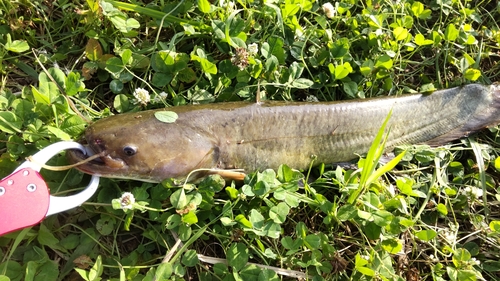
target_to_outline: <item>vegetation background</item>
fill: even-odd
[[[453,0],[413,1],[369,1],[343,0],[329,3],[310,0],[229,0],[139,1],[0,1],[0,178],[9,174],[23,159],[55,141],[77,139],[90,121],[119,113],[186,104],[247,100],[254,101],[258,92],[262,99],[305,101],[329,101],[433,91],[474,82],[489,84],[499,80],[500,4],[495,1]],[[102,179],[98,194],[84,206],[46,219],[39,225],[0,237],[0,281],[13,280],[434,280],[500,280],[499,147],[498,128],[493,128],[442,148],[415,146],[398,149],[408,151],[394,170],[394,163],[378,166],[382,133],[366,158],[359,161],[356,170],[324,166],[301,172],[285,167],[252,174],[241,187],[214,176],[197,185],[178,186]],[[86,185],[88,177],[74,170],[60,172],[42,171],[54,195],[65,195]],[[63,154],[51,160],[50,165],[66,164]],[[124,191],[131,204],[120,210]]]

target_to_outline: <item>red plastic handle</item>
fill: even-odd
[[[45,182],[38,172],[30,168],[24,168],[8,176],[0,181],[0,236],[13,231],[26,227],[34,225],[38,223],[45,218],[49,207],[50,195],[49,190]]]

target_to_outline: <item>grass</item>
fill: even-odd
[[[9,174],[24,158],[53,142],[78,138],[89,122],[114,114],[175,105],[255,99],[259,87],[262,99],[291,100],[339,100],[430,91],[475,82],[487,84],[498,80],[500,32],[498,19],[500,8],[494,1],[362,1],[348,0],[332,3],[335,12],[329,19],[320,2],[305,0],[265,1],[162,1],[136,2],[88,1],[0,1],[0,152],[0,178]],[[498,180],[500,167],[498,129],[493,128],[441,148],[413,146],[396,149],[406,151],[398,165],[374,166],[381,151],[376,144],[357,169],[324,166],[300,173],[286,166],[252,174],[242,187],[213,176],[196,185],[157,184],[103,179],[97,196],[81,207],[46,219],[39,225],[0,237],[0,280],[294,280],[299,276],[311,280],[500,280],[500,225]],[[88,177],[76,171],[54,172],[43,170],[52,194],[63,195],[86,184]],[[65,157],[56,157],[48,164],[65,165]],[[130,209],[119,209],[126,202]]]

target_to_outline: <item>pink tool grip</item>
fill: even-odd
[[[47,185],[38,172],[30,168],[24,168],[8,176],[0,181],[0,236],[13,231],[37,224],[46,217],[49,206],[49,198],[50,194]]]

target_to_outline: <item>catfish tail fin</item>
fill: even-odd
[[[488,86],[477,84],[466,85],[460,89],[466,93],[466,98],[482,99],[483,101],[476,109],[474,113],[470,117],[465,124],[440,136],[425,142],[427,144],[434,146],[440,146],[454,140],[465,137],[473,133],[481,130],[485,128],[495,126],[500,124],[500,84],[498,82]]]

